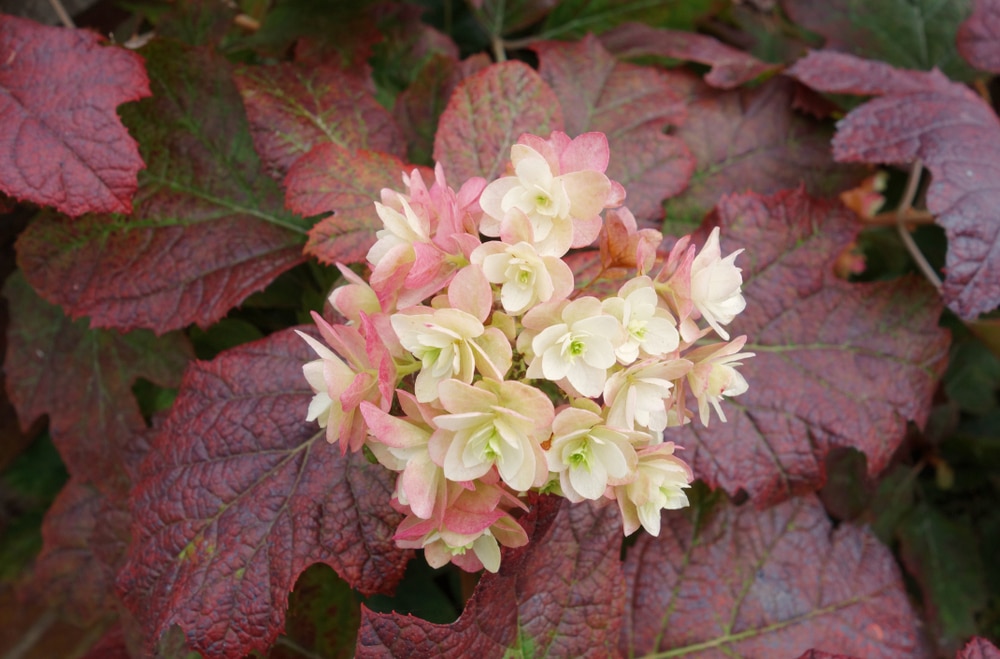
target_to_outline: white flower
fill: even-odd
[[[741,336],[728,343],[705,346],[690,352],[686,355],[695,365],[687,375],[688,383],[699,404],[699,413],[702,424],[708,426],[710,418],[709,404],[715,409],[720,419],[725,422],[726,418],[720,404],[723,397],[733,397],[748,391],[748,384],[745,379],[734,367],[742,365],[741,359],[754,356],[754,353],[740,353],[739,350],[745,345],[747,337]]]
[[[615,495],[622,513],[625,536],[643,526],[652,536],[658,536],[660,529],[661,509],[678,509],[689,505],[684,489],[689,487],[693,477],[690,467],[674,454],[674,443],[668,442],[654,447],[639,449],[635,480],[627,484],[615,487]]]
[[[542,155],[525,144],[515,144],[511,149],[511,160],[515,170],[515,176],[503,177],[489,184],[483,191],[480,204],[485,214],[480,225],[480,232],[491,237],[501,236],[502,225],[509,212],[516,211],[527,217],[533,230],[535,246],[540,254],[560,257],[574,245],[574,231],[590,238],[577,240],[582,246],[595,238],[600,227],[599,214],[604,207],[612,188],[610,181],[603,173],[595,170],[581,170],[559,175]]]
[[[515,381],[500,382],[484,379],[472,386],[455,380],[446,380],[440,384],[440,402],[449,413],[436,416],[433,421],[437,428],[430,438],[428,447],[432,459],[443,468],[445,476],[452,481],[470,481],[485,476],[495,465],[502,480],[519,493],[544,483],[548,473],[540,443],[548,437],[554,413],[552,403],[544,393],[534,387]]]
[[[632,442],[639,439],[620,431],[607,427],[602,417],[593,411],[574,407],[562,409],[553,422],[553,437],[546,455],[549,470],[559,474],[561,488],[565,497],[574,503],[585,499],[596,500],[603,496],[609,484],[619,484],[629,480],[637,462],[637,456]]]
[[[405,196],[395,193],[403,211],[402,213],[379,202],[375,202],[376,211],[383,223],[384,228],[376,232],[376,241],[367,254],[367,261],[375,267],[394,248],[402,246],[411,247],[414,243],[423,242],[430,242],[430,225],[427,219],[419,215],[412,209]]]
[[[613,317],[603,313],[600,300],[593,297],[583,297],[567,304],[560,314],[562,322],[554,324],[540,331],[532,340],[532,351],[535,357],[527,371],[527,377],[558,381],[566,378],[570,385],[583,396],[594,397],[602,394],[607,376],[607,370],[616,363],[615,350],[623,341],[621,324]]]
[[[667,361],[648,359],[639,362],[622,371],[618,371],[609,377],[604,389],[604,398],[608,411],[607,419],[610,426],[626,430],[645,429],[654,433],[662,432],[668,425],[667,401],[672,397],[673,381],[685,375],[691,369],[691,362],[684,359],[675,359]]]
[[[603,303],[603,310],[619,320],[626,332],[626,340],[615,352],[620,363],[627,365],[639,358],[640,349],[646,356],[659,356],[676,350],[680,339],[674,319],[667,310],[659,306],[659,297],[650,278],[642,275],[627,282],[619,291],[619,296],[606,299]]]
[[[505,311],[513,315],[521,314],[539,302],[563,299],[572,292],[574,281],[571,269],[562,259],[552,256],[540,256],[530,243],[522,242],[512,245],[497,241],[490,241],[476,248],[472,253],[470,259],[472,263],[481,265],[489,282],[501,285],[501,302]]]
[[[391,318],[391,324],[403,347],[421,361],[422,366],[416,377],[415,394],[418,401],[423,403],[435,400],[438,396],[438,384],[446,379],[455,378],[471,384],[475,370],[476,355],[473,350],[473,339],[484,334],[485,328],[477,318],[463,311],[445,308],[435,310],[431,313],[411,314],[394,314]]]
[[[741,293],[742,278],[740,269],[734,265],[735,259],[743,250],[733,252],[723,259],[721,255],[719,240],[719,230],[717,226],[711,233],[706,243],[691,265],[690,297],[696,309],[715,331],[724,339],[729,339],[729,335],[721,326],[730,323],[736,315],[744,310],[746,302]]]

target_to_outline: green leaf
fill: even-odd
[[[680,29],[692,29],[697,21],[710,13],[719,3],[713,0],[563,0],[548,16],[543,29],[537,39],[569,39],[582,36],[588,32],[597,34],[629,21],[641,22],[656,27],[670,27]]]
[[[936,67],[954,80],[971,80],[977,75],[957,51],[956,42],[958,27],[971,12],[972,0],[828,0],[822,3],[811,0],[786,0],[782,5],[794,22],[827,38],[826,48],[853,53],[867,59],[880,60],[901,68],[928,70]]]
[[[919,581],[924,593],[924,601],[932,625],[943,646],[954,645],[977,632],[975,614],[985,605],[984,569],[979,556],[977,539],[967,521],[950,517],[928,504],[920,503],[902,520],[899,529],[900,547],[903,560],[908,570]]]

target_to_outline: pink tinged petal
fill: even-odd
[[[322,359],[337,359],[336,355],[326,346],[311,336],[298,330],[294,330]]]
[[[604,172],[608,165],[610,154],[609,144],[606,135],[601,132],[589,132],[580,135],[573,139],[567,147],[560,155],[560,172],[564,174],[570,172],[585,170],[595,170],[599,172]]]
[[[442,567],[452,561],[453,556],[444,543],[438,542],[424,547],[424,553],[425,559],[430,567],[437,569]]]
[[[571,245],[572,248],[582,248],[592,245],[599,235],[603,224],[602,218],[598,215],[593,216],[580,219],[575,219],[572,224],[573,234]]]
[[[585,218],[589,219],[599,215],[605,206],[605,202],[611,189],[610,181],[604,174],[596,171],[584,170],[565,174],[559,177],[559,181],[571,201],[570,212],[574,218]]]
[[[548,140],[541,137],[527,133],[521,134],[516,143],[528,147],[543,157],[549,165],[550,169],[555,172],[558,171],[559,166],[558,151],[563,150],[570,140],[567,135],[559,131],[554,131]],[[512,159],[514,154],[512,150]]]
[[[497,403],[497,399],[495,393],[454,380],[447,380],[442,382],[439,388],[439,398],[444,409],[452,413],[447,417],[462,416],[462,412],[470,412],[481,413]]]
[[[657,506],[649,504],[637,506],[636,512],[643,527],[651,536],[658,537],[660,531],[661,513],[661,509]]]
[[[554,175],[552,167],[540,153],[528,146],[521,144],[516,144],[511,147],[511,161],[521,185],[526,186],[537,186],[547,190],[551,185]]]
[[[549,256],[542,257],[552,281],[553,291],[552,296],[550,299],[554,301],[563,299],[569,296],[572,292],[575,286],[574,277],[572,271],[566,263],[560,258]]]
[[[536,240],[536,249],[540,255],[547,256],[562,257],[570,249],[573,242],[574,224],[570,219],[553,218],[546,235]]]
[[[531,244],[535,244],[535,236],[534,229],[530,220],[524,212],[515,208],[511,208],[505,214],[501,224],[499,236],[503,242],[509,245],[514,245],[521,242]]]
[[[493,306],[493,298],[490,283],[482,268],[476,265],[469,265],[456,273],[448,288],[448,300],[452,307],[466,312],[478,319],[481,323],[486,321]]]
[[[371,434],[381,443],[397,449],[408,449],[426,445],[431,435],[430,432],[404,420],[386,413],[368,401],[362,401],[359,408]]]
[[[424,519],[430,519],[433,514],[438,491],[439,481],[443,475],[439,467],[429,460],[429,456],[422,459],[412,458],[401,475],[399,487],[404,491],[412,511],[416,515]]]

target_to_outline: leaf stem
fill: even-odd
[[[62,4],[60,0],[49,0],[50,5],[57,15],[64,27],[71,29],[75,29],[76,27],[74,22]]]
[[[904,194],[896,211],[897,222],[896,227],[901,239],[917,266],[928,281],[940,292],[942,287],[941,280],[915,243],[905,222],[905,215],[911,211],[918,187],[923,169],[922,161],[918,159],[912,165]]]
[[[866,224],[878,226],[892,226],[897,224],[901,221],[909,225],[914,224],[924,225],[925,224],[932,224],[936,218],[933,214],[926,210],[912,208],[904,212],[900,210],[888,211],[871,216],[862,218],[862,221]]]

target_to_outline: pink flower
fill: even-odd
[[[726,418],[720,404],[723,397],[731,397],[739,395],[747,391],[749,385],[735,367],[742,365],[741,359],[755,356],[754,353],[742,353],[738,351],[746,344],[747,336],[741,336],[728,343],[710,345],[698,348],[686,354],[686,358],[693,362],[694,366],[687,375],[687,380],[691,390],[698,401],[701,423],[707,426],[710,420],[709,405],[713,406],[721,420],[725,422]]]
[[[677,509],[689,505],[684,489],[689,487],[693,477],[690,467],[674,454],[674,443],[667,442],[653,447],[638,450],[638,464],[633,482],[615,487],[615,495],[622,513],[624,534],[629,535],[642,526],[653,536],[658,536],[660,530],[661,510],[666,509]]]

